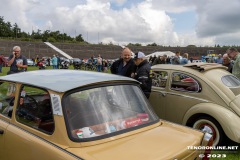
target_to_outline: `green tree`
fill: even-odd
[[[82,34],[78,34],[80,35],[76,36],[76,41],[79,42],[84,42],[84,40],[82,36]]]
[[[18,38],[21,37],[21,30],[18,26],[16,22],[13,26],[12,31],[12,37]]]
[[[146,46],[157,46],[157,44],[155,43],[151,43],[153,44],[149,44]]]

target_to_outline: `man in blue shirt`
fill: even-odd
[[[215,63],[222,64],[223,63],[223,59],[221,54],[219,54],[217,59],[215,59]]]
[[[8,61],[8,65],[10,66],[10,70],[6,73],[8,74],[12,74],[26,71],[28,66],[27,64],[27,60],[25,56],[21,55],[21,48],[18,46],[14,46],[13,49],[13,53],[9,56]]]

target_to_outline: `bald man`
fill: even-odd
[[[113,63],[110,69],[112,74],[122,75],[123,76],[130,77],[135,73],[136,69],[136,65],[135,65],[133,60],[131,56],[132,53],[130,49],[126,47],[126,48],[123,49],[121,54],[121,58]]]

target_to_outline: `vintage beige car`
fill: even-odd
[[[220,64],[200,63],[194,63],[190,64],[187,64],[183,66],[179,65],[158,65],[152,66],[153,74],[153,81],[152,92],[149,100],[154,109],[159,117],[166,120],[188,126],[205,131],[213,135],[214,141],[214,145],[231,144],[229,143],[235,142],[240,143],[240,80],[233,75],[226,71],[226,68]]]
[[[149,103],[142,92],[137,81],[125,77],[108,74],[92,72],[71,70],[40,70],[21,73],[0,77],[0,160],[7,160],[100,160],[189,160],[206,158],[209,151],[207,147],[213,142],[211,135],[191,128],[161,120],[155,114],[152,110]],[[206,150],[194,150],[193,146],[201,147],[205,147]]]

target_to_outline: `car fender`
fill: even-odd
[[[216,104],[210,103],[202,103],[194,106],[189,109],[184,116],[182,123],[183,125],[187,125],[188,122],[194,117],[204,116],[208,116],[212,117],[217,120],[220,125],[227,136],[227,137],[236,142],[240,143],[240,124],[239,126],[240,121],[240,117],[235,113],[229,109],[226,108]]]

